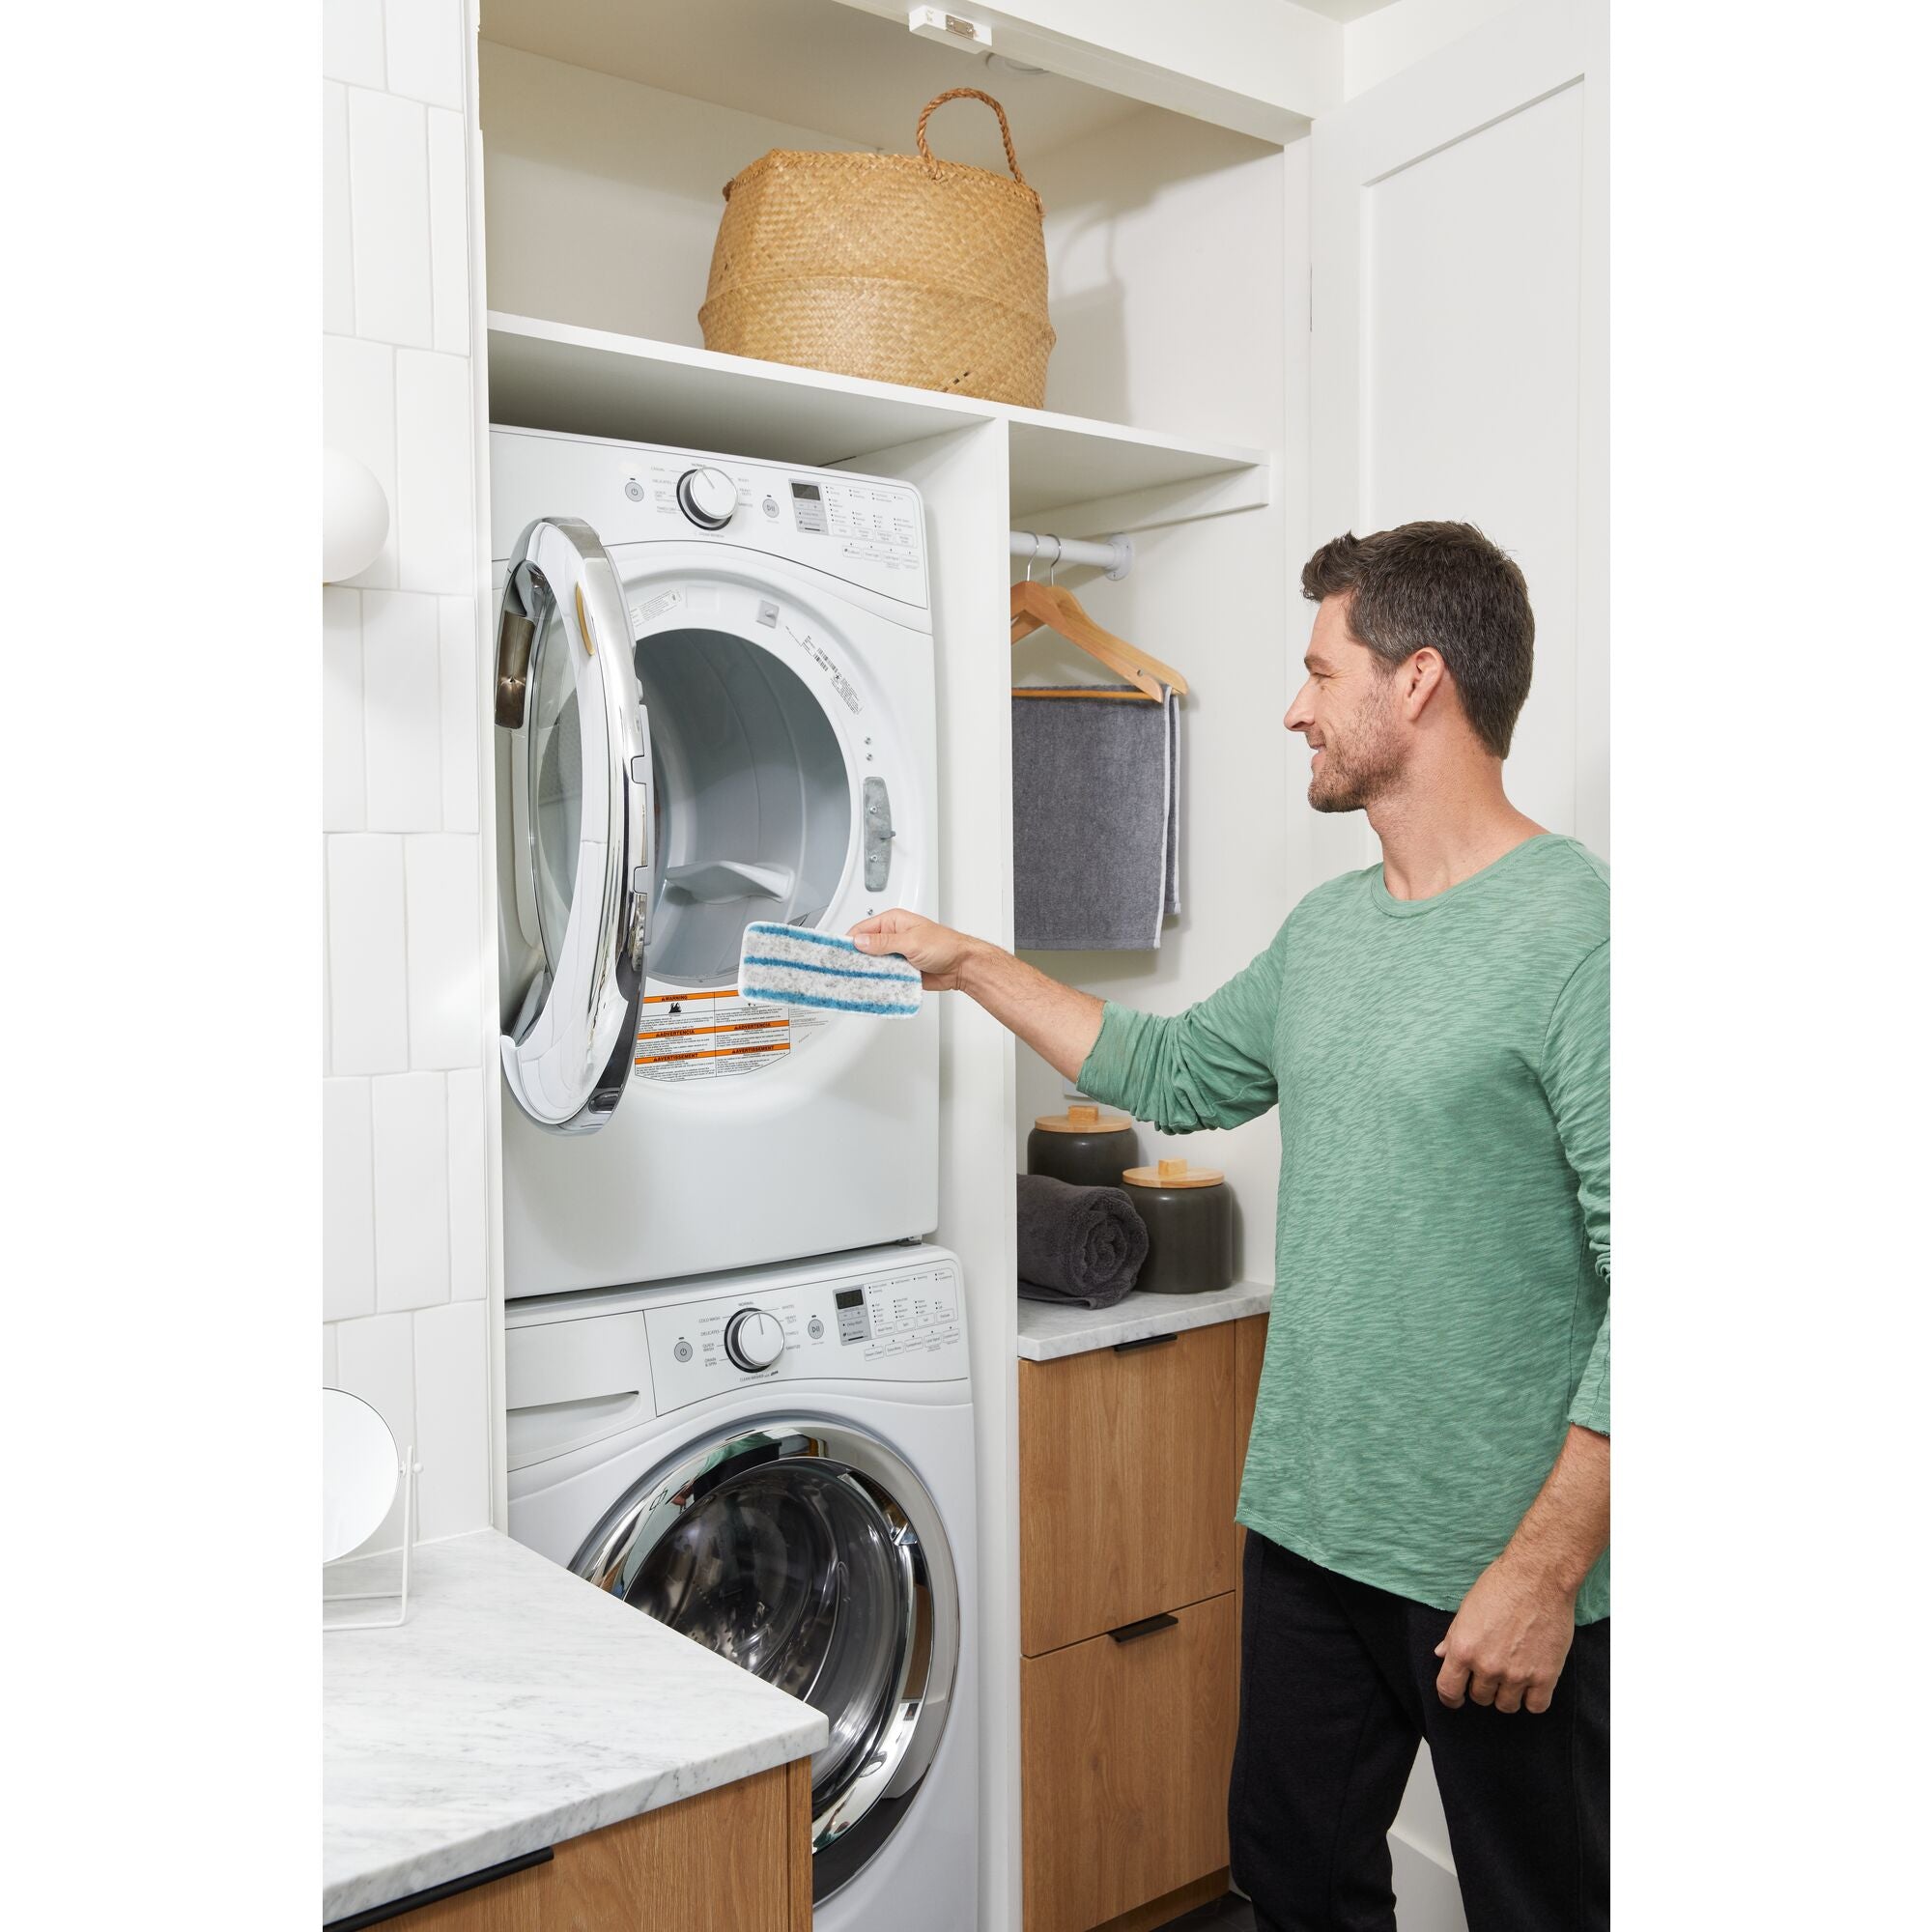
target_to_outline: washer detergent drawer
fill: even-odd
[[[646,1329],[642,1311],[635,1311],[511,1328],[506,1338],[507,1467],[513,1471],[579,1449],[633,1427],[654,1413]]]

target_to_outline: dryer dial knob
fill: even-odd
[[[714,468],[699,468],[687,471],[680,477],[676,491],[679,506],[690,521],[700,528],[711,530],[722,529],[729,523],[737,507],[736,484],[726,473]]]
[[[776,1318],[760,1309],[743,1309],[734,1313],[727,1321],[724,1338],[725,1352],[735,1366],[748,1373],[759,1373],[772,1367],[782,1353],[786,1345],[783,1327]]]

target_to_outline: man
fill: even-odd
[[[1508,803],[1501,768],[1530,680],[1534,623],[1521,572],[1472,526],[1427,522],[1324,544],[1302,572],[1316,612],[1303,684],[1283,723],[1313,750],[1308,801],[1319,811],[1365,810],[1381,842],[1382,864],[1328,882],[1300,900],[1266,952],[1210,997],[1172,1018],[1136,1012],[1061,985],[994,947],[896,910],[853,928],[863,948],[904,954],[933,987],[964,990],[1090,1094],[1173,1132],[1230,1127],[1279,1105],[1281,1145],[1275,1298],[1237,1514],[1247,1527],[1240,1728],[1230,1794],[1231,1863],[1264,1932],[1386,1932],[1395,1922],[1387,1835],[1418,1747],[1428,1738],[1471,1932],[1561,1932],[1608,1924],[1608,889],[1605,868],[1576,841],[1548,834]]]

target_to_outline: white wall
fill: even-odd
[[[497,309],[701,348],[698,321],[727,180],[775,146],[814,151],[851,148],[852,142],[486,42],[479,44],[485,155],[489,306]]]
[[[1303,149],[1281,150],[1150,109],[1082,145],[1050,153],[1033,171],[1048,209],[1047,242],[1058,343],[1049,371],[1049,407],[1280,450],[1275,498],[1267,507],[1137,531],[1134,572],[1118,584],[1090,570],[1062,573],[1098,621],[1183,669],[1193,689],[1181,706],[1181,915],[1168,922],[1158,952],[1025,953],[1057,980],[1147,1011],[1175,1012],[1211,992],[1265,947],[1295,898],[1313,883],[1299,860],[1285,733],[1291,614],[1280,556],[1301,546],[1305,514],[1288,423],[1300,420],[1306,381],[1306,174]],[[1237,1268],[1244,1278],[1271,1280],[1279,1135],[1272,1113],[1231,1132],[1169,1138],[1142,1128],[1146,1153],[1170,1152],[1226,1171],[1237,1207]],[[1094,662],[1042,632],[1013,652],[1015,683],[1105,681]],[[1029,1048],[1019,1047],[1015,1126],[1022,1141],[1035,1117],[1065,1106],[1059,1075]],[[1089,533],[1078,510],[1034,520],[1065,534]]]
[[[1280,148],[1149,107],[1091,137],[1028,160],[1028,175],[1044,203],[1051,318],[1058,337],[1049,364],[1045,407],[1182,436],[1274,446],[1281,421],[1284,270]]]
[[[469,71],[466,0],[326,0],[323,105],[326,176],[324,313],[325,440],[365,461],[389,495],[392,529],[381,556],[356,580],[324,589],[323,889],[327,899],[323,1379],[368,1399],[420,1460],[421,1534],[434,1538],[488,1524],[491,1470],[486,1321],[489,1240],[488,1102],[480,872],[473,399],[466,104]],[[395,1513],[378,1541],[394,1541]]]
[[[1435,51],[1469,34],[1518,4],[1520,0],[1397,0],[1347,23],[1342,30],[1342,88],[1344,99],[1352,99]]]

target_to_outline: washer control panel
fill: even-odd
[[[648,1306],[643,1313],[658,1410],[664,1413],[753,1380],[829,1379],[948,1380],[968,1374],[957,1268],[950,1259],[904,1269],[737,1293],[725,1289],[703,1298]]]

